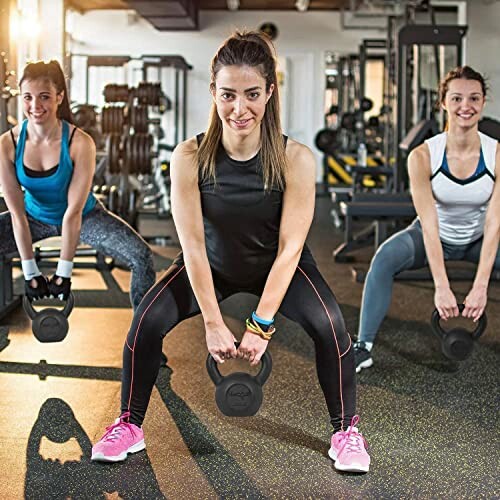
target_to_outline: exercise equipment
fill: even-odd
[[[21,302],[21,296],[14,293],[14,285],[12,259],[14,253],[2,255],[0,257],[0,319],[1,319],[19,306]]]
[[[152,151],[153,139],[152,135],[143,133],[137,133],[133,135],[122,135],[116,134],[109,134],[106,141],[106,148],[108,155],[108,169],[111,174],[119,174],[124,171],[128,174],[152,174],[152,169],[151,160],[159,155],[157,152]]]
[[[45,343],[60,342],[65,338],[68,332],[69,328],[68,318],[74,306],[74,297],[71,292],[62,311],[55,308],[45,308],[39,311],[36,311],[31,301],[25,296],[23,298],[23,307],[26,312],[32,321],[32,332],[39,342]]]
[[[436,308],[431,315],[431,329],[441,342],[441,349],[443,354],[449,359],[457,361],[462,361],[469,357],[472,352],[474,345],[474,341],[478,339],[485,331],[487,324],[486,312],[479,319],[476,328],[472,331],[462,328],[456,328],[446,331],[441,327],[439,311]],[[460,313],[465,309],[465,304],[459,304],[458,306]]]
[[[210,354],[207,356],[206,367],[209,375],[216,387],[215,398],[218,407],[223,414],[227,416],[235,416],[239,417],[255,415],[259,409],[262,403],[263,397],[262,387],[270,375],[272,367],[272,358],[267,350],[262,357],[260,371],[254,376],[245,372],[236,372],[226,376],[221,375],[216,362]]]

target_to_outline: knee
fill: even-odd
[[[387,242],[380,246],[371,261],[369,272],[372,275],[385,276],[389,275],[392,276],[396,273],[397,267],[398,256],[400,253],[394,244]]]
[[[130,348],[134,349],[139,347],[143,348],[157,343],[159,341],[161,342],[163,338],[161,326],[158,324],[157,317],[152,310],[153,309],[148,307],[147,301],[142,301],[135,312],[133,320],[127,337],[127,341]]]
[[[140,240],[134,247],[132,251],[131,258],[131,267],[136,268],[141,267],[149,269],[149,268],[153,269],[153,255],[150,247],[144,241]]]
[[[340,354],[345,353],[349,348],[351,344],[351,339],[342,317],[339,318],[330,316],[323,319],[316,324],[316,332],[317,336],[316,343],[320,349],[331,349],[338,350]]]

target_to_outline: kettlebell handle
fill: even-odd
[[[33,304],[25,294],[23,297],[23,307],[29,317],[33,320],[37,314],[37,312],[33,306]],[[74,306],[74,296],[71,291],[68,298],[62,311],[62,314],[67,318],[70,314]]]
[[[32,304],[32,303],[26,295],[24,295],[23,298],[23,308],[30,318],[32,320],[34,319],[37,313]]]
[[[74,296],[72,292],[70,292],[66,301],[66,303],[62,311],[62,314],[67,318],[68,318],[74,306]]]
[[[255,380],[262,386],[267,380],[271,372],[272,366],[272,359],[270,353],[266,350],[263,355],[261,359],[261,366],[259,371],[255,377]],[[218,385],[224,378],[221,374],[219,370],[218,366],[215,360],[209,352],[207,357],[206,364],[206,368],[208,372],[210,377],[215,385]],[[235,342],[236,349],[238,348],[241,342]]]
[[[487,326],[487,317],[484,311],[482,315],[478,320],[476,328],[471,332],[470,332],[472,339],[476,340],[483,334]],[[432,314],[431,319],[431,325],[434,331],[435,331],[442,335],[446,334],[440,323],[440,317],[439,313],[437,309],[435,309]],[[459,312],[463,312],[465,306],[462,302],[462,304],[458,304]]]

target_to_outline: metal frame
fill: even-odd
[[[467,26],[449,25],[405,25],[399,31],[397,45],[397,78],[398,96],[396,142],[395,140],[393,153],[396,160],[396,165],[394,175],[394,187],[397,192],[406,188],[403,184],[404,173],[406,170],[404,153],[400,150],[399,145],[413,124],[408,122],[408,105],[407,101],[409,86],[406,64],[408,52],[414,46],[426,45],[437,46],[455,46],[457,50],[457,66],[462,64],[463,58],[462,41],[467,31]]]
[[[187,79],[188,71],[194,68],[181,56],[173,55],[144,55],[140,57],[143,61],[142,73],[143,71],[143,80],[147,82],[147,73],[149,68],[173,68],[175,72],[175,93],[173,101],[174,109],[175,134],[174,139],[176,145],[179,141],[179,123],[180,119],[179,108],[179,97],[181,85],[182,85],[182,140],[186,140],[187,136]]]

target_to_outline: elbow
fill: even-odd
[[[82,208],[78,209],[75,207],[68,207],[65,213],[64,214],[63,221],[67,224],[73,225],[78,227],[81,226],[82,218]]]
[[[487,236],[491,235],[496,239],[500,238],[500,217],[499,217],[495,215],[495,217],[487,218],[485,222],[484,231],[484,237],[489,237]]]
[[[292,242],[290,243],[280,244],[278,251],[278,256],[290,261],[299,261],[303,248],[304,244],[299,244]]]
[[[25,211],[23,210],[10,209],[9,211],[11,218],[12,223],[14,227],[27,223],[27,216]]]

